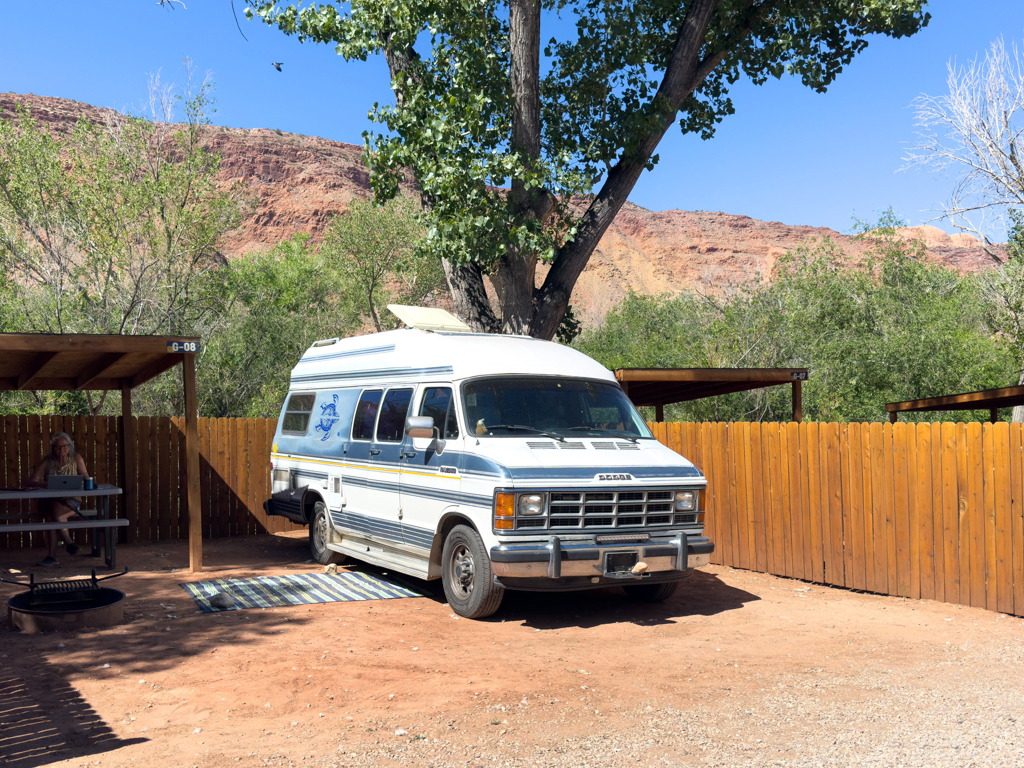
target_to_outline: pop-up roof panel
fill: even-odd
[[[433,308],[391,304],[386,307],[408,327],[426,330],[443,331],[472,332],[471,328],[449,312],[439,308]]]

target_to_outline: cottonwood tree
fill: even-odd
[[[734,110],[728,89],[743,76],[758,84],[788,72],[821,93],[876,33],[898,38],[915,33],[929,21],[921,0],[539,0],[351,0],[301,6],[259,2],[246,13],[306,42],[332,43],[347,60],[383,55],[390,72],[395,105],[374,105],[370,116],[387,130],[364,136],[374,189],[380,200],[396,195],[401,174],[411,172],[421,192],[428,229],[423,255],[442,259],[457,313],[474,328],[553,338],[566,311],[575,282],[643,171],[658,163],[657,146],[672,125],[710,139],[718,122]],[[551,266],[538,288],[536,271],[540,261]],[[494,287],[496,309],[486,295],[485,275]],[[542,20],[556,32],[541,35]]]

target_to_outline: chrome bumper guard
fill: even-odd
[[[565,576],[580,576],[612,578],[641,578],[630,574],[614,575],[604,571],[604,562],[606,553],[634,552],[648,565],[647,574],[669,571],[684,571],[707,564],[714,549],[713,541],[703,536],[689,536],[684,532],[677,532],[669,539],[641,542],[623,542],[612,544],[602,544],[576,540],[564,541],[558,536],[551,536],[546,543],[502,544],[489,550],[495,576],[560,579]]]

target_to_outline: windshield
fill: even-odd
[[[618,387],[607,383],[559,378],[506,377],[508,378],[475,380],[463,384],[463,401],[470,434],[494,436],[517,436],[544,435],[558,439],[586,436],[613,436],[632,439],[653,437],[651,433],[635,408]]]

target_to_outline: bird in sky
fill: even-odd
[[[283,63],[281,62],[272,62],[272,66],[278,71],[281,72],[282,70],[281,68]]]

